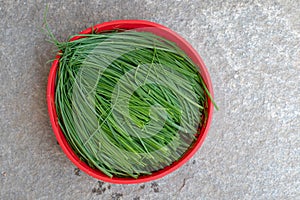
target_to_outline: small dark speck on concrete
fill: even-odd
[[[74,174],[78,176],[82,175],[79,173],[81,172],[79,168],[75,168],[74,170]]]
[[[104,186],[103,188],[104,182],[100,181],[98,181],[98,188],[96,188],[96,187],[92,189],[92,193],[97,193],[95,194],[99,195],[103,194],[106,190],[106,189]]]
[[[110,189],[111,189],[111,185],[108,185],[107,188]]]
[[[193,160],[192,164],[195,164],[196,162],[196,160]]]
[[[8,174],[4,171],[2,172],[1,173],[2,176],[6,176]]]
[[[144,183],[143,185],[140,186],[141,189],[144,189],[145,187]]]
[[[102,187],[104,184],[104,182],[100,181],[98,181],[98,184],[99,188],[103,188]]]
[[[93,188],[92,191],[92,193],[97,193],[95,194],[99,195],[103,194],[106,190],[106,188]]]
[[[151,187],[155,193],[158,193],[159,192],[159,188],[157,183],[156,182],[152,182],[154,183],[151,183]]]
[[[140,200],[140,197],[134,197],[133,200]]]
[[[122,193],[114,193],[111,195],[112,199],[113,200],[120,200],[123,195]]]

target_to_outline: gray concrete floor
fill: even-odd
[[[0,47],[1,79],[0,92],[1,96],[0,139],[0,199],[6,200],[17,199],[163,199],[300,199],[300,16],[300,0],[244,1],[237,0],[221,1],[200,0],[166,1],[161,0],[121,1],[74,0],[60,1],[42,1],[38,0],[18,1],[0,0]],[[47,3],[50,5],[48,20],[56,36],[62,40],[94,24],[115,19],[145,19],[160,23],[178,32],[190,42],[203,58],[211,75],[215,91],[215,97],[220,109],[215,115],[209,135],[199,152],[185,165],[175,172],[157,181],[139,185],[115,185],[106,183],[100,187],[97,180],[81,172],[74,173],[75,167],[62,152],[55,138],[50,125],[46,105],[46,91],[47,77],[50,67],[46,62],[54,57],[53,46],[45,41],[46,37],[40,31],[43,13]],[[102,195],[99,189],[107,188]]]

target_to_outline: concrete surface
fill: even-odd
[[[0,199],[7,200],[14,199],[135,199],[192,199],[300,199],[300,29],[300,0],[248,1],[233,0],[225,1],[196,0],[172,1],[155,0],[128,1],[103,1],[91,0],[43,1],[39,0],[17,1],[0,0],[0,60],[1,64],[0,107],[1,112],[0,125]],[[94,24],[115,19],[146,19],[163,24],[178,32],[190,42],[202,56],[209,69],[215,89],[216,100],[220,107],[219,111],[215,113],[210,133],[200,151],[185,165],[175,172],[155,182],[137,185],[124,185],[100,184],[94,179],[76,170],[74,165],[67,159],[57,144],[48,119],[45,97],[47,78],[50,67],[46,62],[54,57],[53,46],[45,41],[46,37],[40,31],[42,24],[42,16],[47,3],[50,5],[48,17],[49,22],[56,36],[63,40],[75,33]]]

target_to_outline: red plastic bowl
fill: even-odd
[[[62,149],[69,159],[81,170],[94,177],[103,181],[119,184],[130,184],[141,183],[154,180],[162,177],[176,170],[191,158],[201,146],[208,132],[212,120],[213,108],[212,102],[208,98],[207,110],[208,116],[205,124],[199,130],[197,140],[193,145],[184,155],[181,159],[168,166],[163,169],[148,175],[141,176],[136,179],[132,178],[121,178],[115,177],[111,178],[106,175],[97,169],[93,169],[79,159],[77,155],[73,151],[66,139],[58,123],[58,119],[55,104],[55,86],[56,74],[59,64],[60,55],[57,55],[53,63],[48,77],[47,96],[48,111],[50,116],[50,121],[56,137]],[[199,66],[201,75],[206,85],[212,96],[213,96],[213,90],[209,74],[202,60],[198,54],[188,42],[176,33],[169,29],[159,24],[142,20],[117,20],[96,25],[81,32],[80,34],[88,34],[94,31],[98,32],[116,29],[123,29],[127,30],[132,29],[138,29],[144,31],[148,31],[174,42]],[[76,36],[70,40],[75,40],[80,38],[80,36]]]

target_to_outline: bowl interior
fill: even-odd
[[[55,104],[55,86],[56,72],[58,68],[60,56],[57,54],[56,59],[53,63],[49,73],[47,91],[47,96],[48,110],[52,127],[58,142],[66,155],[79,169],[96,178],[106,182],[121,184],[125,184],[140,183],[154,180],[162,177],[177,169],[189,160],[197,151],[203,142],[206,136],[212,119],[213,105],[209,98],[207,104],[207,112],[206,121],[202,127],[198,130],[197,139],[191,148],[184,154],[182,158],[175,162],[171,165],[166,167],[163,169],[148,175],[141,176],[136,179],[132,178],[123,178],[115,177],[111,178],[104,174],[100,171],[92,168],[78,158],[68,143],[58,123],[58,121]],[[206,68],[202,60],[198,54],[189,43],[176,33],[162,25],[151,22],[142,20],[118,20],[116,21],[106,22],[87,29],[81,32],[80,34],[88,34],[93,32],[99,32],[117,29],[123,29],[127,30],[134,29],[137,31],[145,31],[153,33],[176,43],[193,61],[193,62],[199,66],[199,70],[204,81],[213,98],[213,91],[210,78]],[[81,38],[81,36],[75,36],[70,40],[75,40]]]

